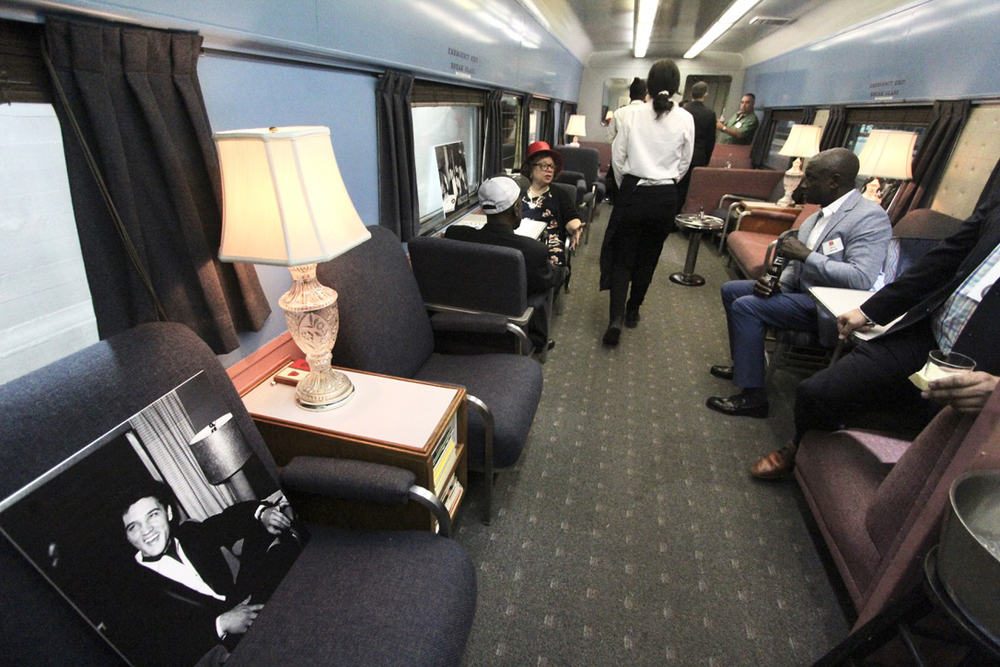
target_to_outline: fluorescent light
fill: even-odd
[[[637,59],[645,57],[658,8],[659,0],[637,0],[637,8],[635,12],[636,19],[634,33],[634,55]]]
[[[748,12],[760,2],[760,0],[737,0],[723,14],[684,55],[684,59],[690,59],[695,57],[716,40],[742,18]]]

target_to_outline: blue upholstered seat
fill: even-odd
[[[253,625],[235,649],[226,664],[319,664],[342,665],[403,664],[459,664],[476,607],[476,568],[460,545],[443,537],[410,531],[355,532],[310,525],[311,539]],[[0,386],[0,434],[0,497],[5,499],[196,374],[202,372],[263,464],[263,473],[278,481],[275,464],[216,355],[188,329],[178,324],[146,324],[85,349],[47,367]],[[59,664],[86,665],[120,664],[122,660],[5,538],[0,540],[0,663],[24,665]],[[66,511],[80,514],[103,509],[75,506]],[[72,552],[66,548],[61,567],[72,567]],[[43,541],[45,525],[37,526]]]
[[[510,354],[446,355],[434,353],[433,331],[418,287],[400,242],[385,228],[371,227],[372,238],[344,255],[318,266],[317,274],[321,282],[339,292],[340,331],[333,352],[333,363],[339,366],[402,377],[465,386],[469,395],[487,405],[495,426],[491,430],[486,423],[490,417],[475,409],[468,411],[469,467],[484,471],[486,480],[485,519],[490,520],[493,469],[511,466],[518,460],[525,445],[542,390],[542,372],[540,364],[525,356]],[[484,456],[488,448],[492,448],[492,457]]]

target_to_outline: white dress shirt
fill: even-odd
[[[616,180],[620,185],[625,174],[631,174],[639,178],[638,186],[676,183],[686,174],[692,160],[694,139],[694,122],[691,113],[676,105],[657,120],[651,101],[625,107],[616,112],[617,134],[612,145],[612,159]]]
[[[610,120],[606,129],[606,137],[608,143],[612,143],[617,134],[617,123],[615,118],[619,112],[628,107],[621,107],[613,113],[611,120]],[[631,100],[628,106],[640,105],[644,104],[644,100]]]

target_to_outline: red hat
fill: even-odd
[[[539,154],[548,155],[552,157],[556,167],[554,174],[557,176],[563,169],[563,160],[561,154],[551,148],[547,142],[543,141],[535,141],[528,146],[525,160],[526,164],[534,155]]]

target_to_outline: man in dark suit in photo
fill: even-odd
[[[565,278],[564,268],[550,262],[546,245],[539,241],[515,234],[521,222],[522,198],[529,184],[526,179],[520,184],[509,176],[496,176],[483,181],[478,190],[479,203],[487,217],[487,223],[480,229],[462,225],[452,225],[444,233],[446,239],[503,246],[516,249],[523,254],[527,276],[527,288],[529,295],[542,294],[562,284]],[[543,346],[553,347],[555,343],[548,338],[547,314],[541,309],[536,309],[529,322],[529,336],[537,349]]]
[[[714,112],[705,106],[704,101],[708,93],[708,84],[704,82],[696,82],[691,90],[692,100],[684,105],[684,109],[691,113],[694,119],[695,135],[691,166],[678,185],[678,211],[682,210],[685,202],[691,177],[695,167],[703,167],[709,164],[716,142],[716,118]]]
[[[767,480],[784,476],[792,472],[798,445],[807,430],[837,430],[875,412],[891,412],[896,427],[904,425],[913,431],[922,429],[945,404],[964,412],[979,413],[1000,380],[1000,289],[994,288],[1000,271],[1000,199],[994,197],[982,202],[954,235],[943,241],[897,279],[880,290],[857,309],[839,316],[838,325],[840,338],[845,339],[855,330],[865,331],[873,324],[888,324],[901,315],[902,319],[884,334],[860,345],[832,366],[803,381],[797,389],[795,405],[795,436],[786,446],[763,457],[751,467],[752,475]],[[957,373],[929,382],[929,390],[921,391],[907,379],[924,366],[930,351],[937,349],[956,352],[972,358],[977,363],[975,372]]]
[[[248,630],[302,548],[284,509],[254,500],[237,503],[201,522],[191,520],[180,523],[170,488],[160,482],[150,481],[120,498],[119,508],[126,538],[135,550],[133,568],[122,583],[128,599],[137,603],[123,606],[118,626],[109,628],[110,639],[127,647],[125,654],[149,664],[197,664],[207,653],[224,656]],[[242,540],[236,577],[221,549],[232,548]]]

